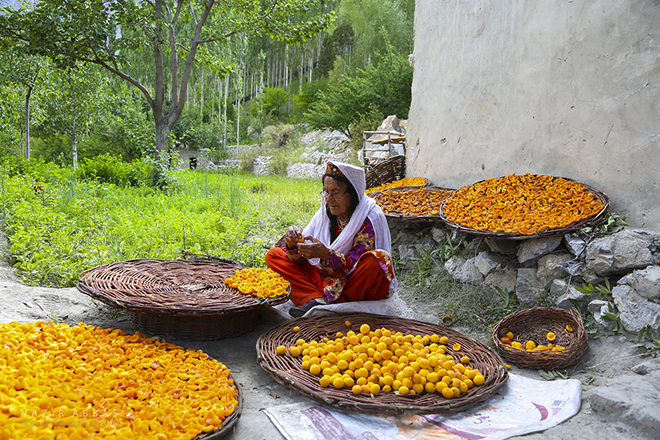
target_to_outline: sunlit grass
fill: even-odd
[[[281,236],[289,224],[306,225],[319,205],[320,180],[257,176],[241,172],[229,174],[198,171],[181,172],[179,190],[169,194],[150,188],[126,188],[76,180],[72,173],[63,173],[60,178],[42,182],[43,192],[34,192],[33,185],[41,182],[38,176],[3,176],[3,184],[0,190],[2,227],[7,233],[13,261],[24,281],[31,284],[62,286],[74,285],[81,271],[101,264],[138,258],[178,258],[183,250],[229,258],[247,266],[262,266],[265,253]]]

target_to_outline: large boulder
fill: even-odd
[[[518,260],[520,264],[525,265],[538,259],[542,256],[554,251],[562,242],[562,236],[556,236],[552,237],[548,237],[526,240],[521,243],[518,248],[517,253]]]
[[[537,301],[541,297],[545,295],[546,291],[545,287],[539,281],[536,276],[536,268],[519,268],[517,271],[517,277],[515,289],[519,302],[523,304]]]
[[[573,259],[571,254],[565,253],[561,253],[557,254],[551,254],[541,257],[538,261],[537,278],[541,280],[551,280],[565,277],[567,273],[565,269],[567,263]]]
[[[586,260],[587,268],[601,276],[626,273],[638,269],[642,269],[650,265],[657,264],[657,259],[650,250],[656,251],[656,235],[643,231],[626,229],[618,233],[595,240],[588,245],[586,251]]]
[[[653,266],[646,269],[635,271],[620,280],[618,285],[612,289],[612,295],[616,306],[620,313],[621,322],[626,330],[633,333],[637,333],[649,324],[656,337],[660,337],[660,267]]]
[[[476,260],[476,257],[466,259],[460,256],[455,256],[446,261],[444,267],[454,279],[459,282],[473,284],[480,283],[484,280],[484,276],[480,271],[475,264]]]

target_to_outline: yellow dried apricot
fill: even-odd
[[[236,288],[243,294],[253,294],[258,297],[275,297],[286,294],[290,283],[284,279],[281,275],[269,268],[265,269],[261,268],[244,268],[246,269],[237,270],[235,274],[225,279],[225,282],[229,287]]]
[[[365,193],[368,194],[379,191],[392,188],[407,187],[420,187],[426,185],[426,179],[419,177],[415,178],[405,178],[388,183],[379,185],[375,187],[365,190]]]

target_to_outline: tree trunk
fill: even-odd
[[[237,102],[236,110],[237,118],[236,117],[237,124],[236,122],[237,134],[237,146],[240,147],[240,101],[241,85],[240,80],[236,88],[236,104]]]
[[[219,128],[222,123],[222,81],[219,76],[218,79],[218,126]]]
[[[303,89],[304,75],[304,56],[305,52],[304,50],[304,46],[301,47],[300,60],[300,68],[298,76],[299,80],[299,94],[302,94]]]
[[[77,154],[76,131],[76,121],[78,105],[78,97],[74,89],[73,82],[71,77],[71,73],[69,73],[69,82],[71,89],[71,93],[73,101],[72,121],[71,130],[72,151],[73,169],[76,170],[78,165]]]
[[[200,115],[201,121],[199,122],[203,122],[204,118],[204,70],[202,67],[201,73],[200,94],[200,109],[201,107]]]
[[[229,91],[229,83],[230,75],[229,73],[227,77],[225,80],[224,103],[224,125],[223,144],[226,149],[227,143],[227,102]]]
[[[76,170],[78,165],[77,149],[76,136],[76,119],[77,113],[78,101],[74,95],[74,104],[72,118],[72,128],[71,133],[72,147],[73,169]]]
[[[28,84],[28,90],[26,94],[25,103],[25,125],[24,129],[25,137],[25,142],[24,159],[30,159],[30,102],[31,94],[33,90],[33,86]]]

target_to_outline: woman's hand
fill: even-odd
[[[325,261],[329,255],[329,249],[320,241],[316,238],[311,236],[304,236],[305,242],[301,243],[298,243],[299,252],[300,256],[307,259],[318,258]]]
[[[296,226],[290,226],[286,231],[284,237],[286,244],[286,246],[290,249],[297,247],[298,243],[304,240],[303,235],[299,228]]]

